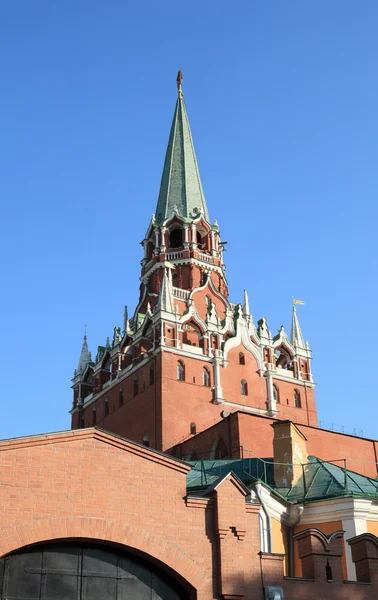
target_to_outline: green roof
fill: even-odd
[[[195,152],[189,123],[182,92],[179,91],[169,138],[164,165],[158,201],[155,216],[157,225],[172,215],[175,210],[185,219],[195,219],[202,213],[209,223],[208,211],[202,187]]]
[[[291,503],[302,503],[322,500],[333,497],[345,496],[368,497],[378,498],[378,481],[374,479],[364,476],[332,463],[326,462],[312,456],[307,464],[302,465],[302,475],[294,486],[277,487],[274,482],[274,464],[272,459],[251,458],[214,460],[185,461],[193,467],[187,476],[187,489],[189,493],[201,493],[229,472],[233,472],[247,486],[259,481],[263,483],[282,498]]]

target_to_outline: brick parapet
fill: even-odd
[[[378,583],[378,539],[375,535],[368,533],[363,533],[348,540],[352,553],[352,559],[355,564],[357,579],[360,582],[370,582],[377,585]]]

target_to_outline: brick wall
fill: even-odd
[[[231,474],[215,484],[206,497],[198,498],[186,497],[186,475],[188,466],[167,456],[96,429],[86,429],[0,442],[0,470],[1,474],[0,501],[3,508],[0,517],[0,556],[31,544],[57,539],[81,538],[116,544],[155,560],[180,582],[185,581],[193,600],[236,599],[263,600],[263,585],[280,585],[284,587],[286,600],[293,598],[374,600],[377,590],[369,584],[343,584],[283,579],[283,559],[276,555],[260,555],[258,519],[259,505],[246,503],[247,489]]]

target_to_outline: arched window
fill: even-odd
[[[119,391],[119,406],[121,407],[123,405],[124,401],[123,393],[123,389],[122,387]]]
[[[185,381],[185,367],[183,361],[178,361],[177,366],[177,380],[180,381]]]
[[[273,397],[276,402],[276,403],[280,403],[279,387],[275,384],[273,384]]]
[[[175,229],[170,232],[169,241],[169,247],[172,248],[178,248],[182,246],[183,245],[182,234],[182,229],[176,228],[178,229]]]
[[[151,446],[150,445],[149,435],[147,434],[145,434],[143,438],[143,445],[147,447]]]
[[[134,379],[134,388],[133,390],[134,396],[138,395],[139,391],[139,381],[137,376],[135,376]]]
[[[192,422],[190,425],[190,434],[192,435],[196,435],[196,423]]]
[[[294,404],[296,408],[301,408],[301,401],[300,392],[297,390],[295,390],[294,393]]]
[[[92,415],[92,425],[95,426],[96,424],[96,419],[97,421],[96,414],[96,408],[93,408]]]
[[[246,381],[244,380],[242,380],[241,383],[241,394],[247,396],[248,394],[248,385]]]
[[[203,378],[203,385],[207,387],[210,387],[210,374],[208,369],[207,368],[203,368],[202,376]]]
[[[196,234],[196,243],[199,245],[201,245],[202,240],[200,232],[197,231]]]
[[[105,417],[108,416],[109,412],[109,403],[108,398],[105,398],[104,405],[104,415]]]
[[[245,356],[243,352],[240,352],[239,355],[239,364],[241,365],[245,365]]]
[[[150,385],[154,384],[155,380],[155,372],[154,367],[155,366],[151,365],[150,370]]]
[[[146,252],[148,260],[149,259],[151,259],[153,255],[154,245],[152,241],[149,241],[147,245],[147,252]]]
[[[84,412],[81,412],[79,419],[79,428],[85,428],[85,421]]]

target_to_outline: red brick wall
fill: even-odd
[[[212,546],[215,542],[211,532],[206,526],[206,505],[198,511],[185,505],[187,467],[147,450],[94,430],[83,430],[75,432],[51,435],[0,443],[0,468],[2,475],[0,490],[1,506],[8,508],[0,513],[0,555],[30,543],[63,537],[87,537],[128,544],[161,559],[195,586],[200,588],[199,599],[212,599]]]
[[[317,426],[318,423],[314,389],[303,385],[300,385],[298,381],[294,380],[293,383],[275,379],[272,381],[278,386],[279,390],[280,403],[276,405],[279,412],[277,417],[284,420],[288,419],[296,423],[305,423],[311,425]],[[300,392],[301,408],[295,408],[294,401],[294,393],[296,389]]]
[[[248,456],[248,450],[258,457],[265,458],[273,457],[273,431],[271,424],[277,421],[268,417],[260,416],[237,411],[227,419],[221,420],[206,431],[187,440],[174,450],[181,455],[194,451],[198,454],[202,452],[206,452],[212,447],[213,441],[221,436],[229,446],[228,428],[227,423],[231,418],[232,428],[232,436],[233,456],[237,456],[237,448],[242,446],[244,450],[244,456]],[[377,443],[376,441],[328,431],[297,423],[297,427],[307,439],[306,446],[308,455],[313,455],[327,461],[332,461],[338,459],[347,459],[347,468],[371,477],[376,477],[378,473],[376,461]],[[338,466],[343,466],[343,462],[337,462]],[[217,407],[221,411],[222,405]]]
[[[241,345],[239,347],[233,348],[228,352],[227,357],[228,364],[226,368],[221,368],[221,382],[223,390],[223,396],[225,400],[236,403],[265,410],[267,410],[267,392],[266,379],[257,373],[258,366],[255,357]],[[241,381],[246,380],[248,387],[248,395],[246,396],[241,394]],[[245,365],[239,365],[239,354],[241,351],[244,355],[245,361]]]
[[[376,592],[371,585],[350,585],[283,579],[279,559],[265,555],[263,567],[259,555],[258,505],[245,504],[245,490],[232,475],[220,482],[207,498],[186,498],[186,480],[187,466],[168,457],[94,429],[90,429],[0,442],[0,502],[3,509],[0,516],[0,557],[27,545],[50,540],[80,538],[118,544],[158,560],[161,567],[191,586],[193,600],[210,600],[222,598],[243,598],[247,600],[263,600],[263,585],[284,585],[285,598],[333,600],[339,599],[374,600]]]

